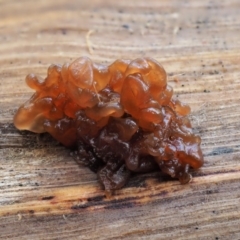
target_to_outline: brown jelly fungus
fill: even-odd
[[[80,57],[70,64],[58,65],[52,65],[48,68],[47,77],[43,79],[33,74],[27,75],[26,80],[27,85],[36,91],[30,99],[19,108],[14,118],[14,125],[21,130],[27,130],[37,133],[47,132],[64,145],[76,149],[71,153],[73,157],[97,173],[99,180],[107,191],[122,188],[130,177],[131,172],[148,172],[158,169],[174,178],[178,178],[181,183],[187,183],[191,178],[189,171],[190,167],[196,169],[201,167],[203,163],[203,156],[200,148],[201,138],[193,134],[191,124],[187,116],[190,112],[190,107],[173,97],[173,90],[167,83],[167,76],[163,67],[156,60],[149,58],[139,58],[132,61],[128,60],[117,60],[108,66],[94,63],[87,57]]]

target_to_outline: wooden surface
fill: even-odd
[[[115,1],[106,0],[56,1],[26,1],[0,0],[0,182],[0,239],[7,239],[215,239],[240,239],[240,75],[240,0],[217,0],[173,1],[165,0],[131,1],[127,0]],[[25,84],[24,79],[28,73],[33,72],[44,77],[48,66],[52,63],[64,63],[83,55],[90,56],[94,61],[108,64],[118,58],[136,58],[142,56],[149,56],[155,58],[163,64],[169,75],[169,82],[174,88],[175,94],[192,107],[191,119],[196,133],[202,137],[202,147],[205,158],[205,166],[193,173],[193,181],[187,185],[180,185],[178,181],[167,179],[159,173],[134,176],[128,185],[108,199],[96,180],[96,175],[86,168],[77,165],[69,155],[69,150],[59,144],[46,134],[39,135],[27,132],[20,132],[14,128],[12,121],[14,114],[19,106],[31,96],[32,92]]]

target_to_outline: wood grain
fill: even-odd
[[[201,0],[186,1],[170,0],[127,1],[93,0],[69,1],[65,0],[53,1],[30,1],[0,0],[0,165],[0,239],[216,239],[240,239],[240,78],[240,4],[239,0],[207,1]],[[65,63],[83,55],[90,56],[94,61],[108,64],[119,58],[134,58],[142,56],[151,56],[161,62],[168,73],[170,83],[174,88],[175,94],[182,100],[190,104],[192,111],[191,118],[195,132],[202,137],[202,147],[205,159],[204,167],[193,173],[193,181],[187,185],[182,185],[158,173],[135,175],[124,189],[117,191],[112,197],[106,197],[96,179],[96,175],[86,168],[77,165],[69,155],[69,151],[46,134],[37,135],[29,132],[21,132],[15,129],[12,123],[13,116],[19,106],[31,96],[32,92],[25,84],[24,79],[30,71],[45,77],[47,68],[52,63]]]

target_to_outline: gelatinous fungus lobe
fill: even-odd
[[[132,61],[128,60],[118,60],[107,66],[93,63],[88,57],[81,57],[70,64],[58,65],[51,65],[48,70],[47,77],[43,79],[33,74],[28,75],[26,79],[27,85],[36,91],[28,101],[20,107],[14,118],[14,124],[18,129],[32,131],[37,133],[48,132],[56,139],[66,146],[77,148],[71,155],[77,160],[84,164],[97,173],[100,181],[106,190],[118,189],[124,186],[132,172],[146,172],[158,169],[174,178],[178,178],[182,184],[190,180],[189,168],[197,169],[203,165],[203,158],[200,146],[201,141],[200,137],[194,135],[188,116],[190,109],[188,105],[182,103],[174,97],[172,88],[168,85],[166,72],[158,62],[150,58],[139,58]]]

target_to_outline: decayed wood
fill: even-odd
[[[2,239],[177,239],[240,239],[240,159],[239,155],[240,143],[240,107],[240,33],[240,4],[239,0],[211,1],[196,0],[192,1],[124,1],[97,0],[72,2],[61,0],[56,3],[52,1],[0,1],[0,162],[0,235]],[[178,97],[192,106],[191,119],[196,133],[202,137],[202,147],[205,158],[205,166],[198,171],[193,172],[193,182],[184,186],[160,173],[135,175],[124,189],[115,192],[113,196],[106,197],[96,179],[96,175],[83,166],[78,166],[69,155],[69,151],[46,134],[39,135],[15,129],[12,123],[13,116],[19,105],[29,98],[33,92],[24,84],[24,77],[31,72],[45,76],[47,68],[51,63],[64,63],[84,55],[90,56],[94,61],[108,64],[118,58],[135,58],[141,56],[151,56],[163,64],[169,75],[169,81]]]

